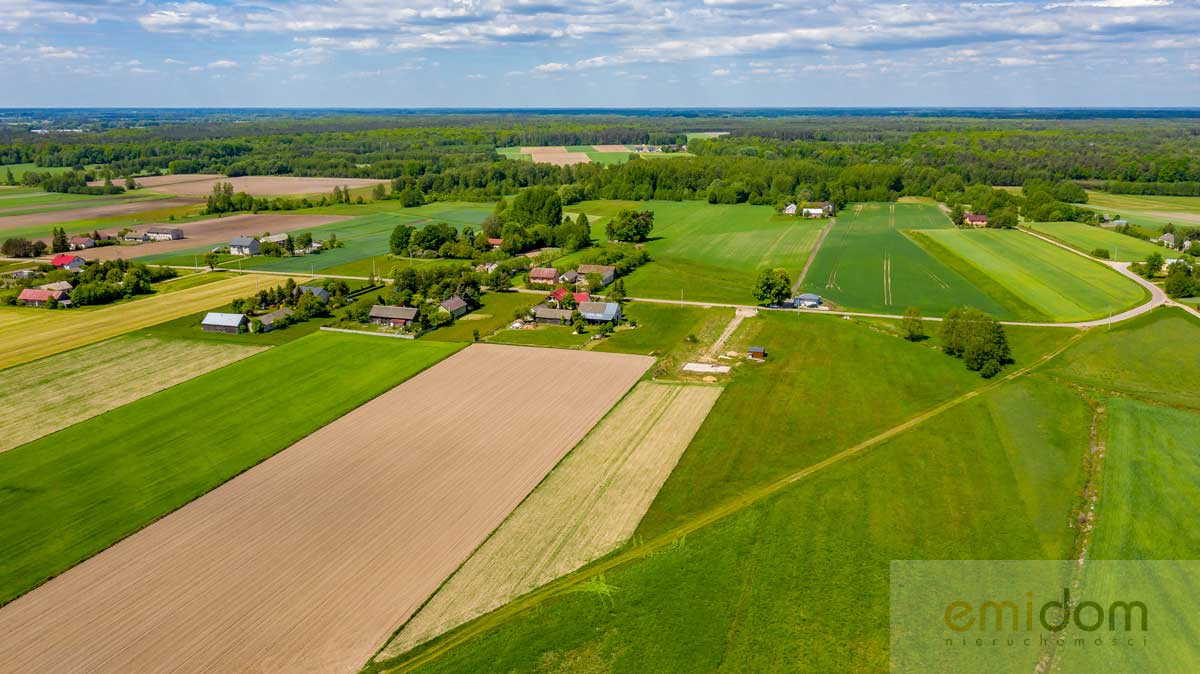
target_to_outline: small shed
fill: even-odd
[[[231,334],[238,334],[248,323],[248,319],[244,314],[234,313],[208,312],[201,324],[203,330],[207,332],[221,332]]]
[[[578,305],[578,309],[582,317],[587,321],[595,323],[612,322],[618,321],[621,316],[620,304],[613,302],[585,302]]]
[[[373,324],[389,327],[401,327],[409,324],[418,316],[418,312],[417,308],[380,305],[374,305],[371,309],[369,315],[369,319]]]
[[[568,270],[562,274],[559,278],[560,281],[564,283],[572,284],[576,283],[579,279],[580,275],[577,271],[573,270]]]
[[[615,278],[615,267],[607,265],[596,265],[586,264],[578,266],[578,271],[579,275],[585,277],[589,274],[596,274],[600,276],[601,280],[601,285],[607,285],[613,282]]]
[[[538,305],[533,309],[533,313],[535,322],[545,324],[563,325],[570,323],[573,313],[571,310],[556,309],[543,305]]]
[[[750,346],[747,350],[747,357],[751,359],[760,360],[766,360],[767,354],[764,347],[758,346]]]
[[[822,300],[819,295],[812,293],[804,293],[794,298],[794,305],[798,308],[817,308],[822,304]]]
[[[277,322],[286,317],[292,316],[294,312],[290,307],[284,307],[264,315],[258,318],[262,325],[262,332],[267,332],[275,329]]]
[[[66,292],[70,292],[73,288],[72,284],[67,281],[58,281],[50,283],[44,284],[37,286],[38,289],[45,290]]]
[[[440,304],[440,308],[449,313],[452,317],[456,318],[467,313],[468,309],[467,303],[460,297],[456,295],[444,301]]]

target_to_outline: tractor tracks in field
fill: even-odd
[[[792,485],[865,452],[955,407],[1027,374],[1056,357],[1080,340],[1088,332],[1081,330],[1035,361],[1004,376],[952,398],[874,436],[807,467],[744,493],[660,534],[632,545],[579,571],[552,581],[451,632],[409,658],[402,656],[392,663],[381,663],[370,671],[407,672],[434,661],[454,649],[494,629],[529,610],[539,608],[542,602],[555,596],[572,591],[628,563],[647,558],[676,546],[688,535],[748,508],[781,492]]]
[[[836,222],[836,217],[830,217],[826,226],[819,235],[801,271],[792,287],[793,294],[798,294],[802,285],[826,238]],[[833,276],[836,277],[836,265]]]

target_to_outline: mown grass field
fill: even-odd
[[[919,307],[925,315],[939,315],[957,306],[973,306],[1001,318],[1013,318],[1025,315],[1019,303],[983,284],[987,280],[963,275],[962,271],[951,267],[919,246],[906,232],[951,231],[954,225],[936,206],[917,204],[864,203],[847,205],[837,216],[837,221],[826,238],[803,283],[801,290],[818,294],[844,308],[865,311],[898,314],[911,306]]]
[[[1149,299],[1149,293],[1136,283],[1104,265],[1016,230],[968,230],[948,229],[922,232],[922,236],[992,279],[1048,320],[1060,322],[1084,321],[1119,313]]]
[[[247,274],[172,292],[155,294],[108,306],[60,310],[54,310],[20,307],[0,307],[0,343],[6,347],[0,353],[0,369],[103,340],[108,338],[224,305],[236,298],[252,295],[258,287],[267,284],[273,286],[286,280],[284,276],[259,276]]]
[[[1162,247],[1144,240],[1118,233],[1112,230],[1074,222],[1055,222],[1051,223],[1026,223],[1024,226],[1031,230],[1064,243],[1090,255],[1095,249],[1106,249],[1110,252],[1109,259],[1120,261],[1140,261],[1155,253],[1163,254],[1170,252]]]
[[[626,277],[626,289],[629,296],[737,303],[754,303],[752,288],[757,272],[764,268],[785,268],[794,278],[802,268],[822,228],[823,222],[777,215],[772,207],[743,205],[712,205],[702,202],[651,201],[644,203],[616,201],[580,202],[567,208],[568,212],[608,217],[623,208],[649,209],[655,213],[654,231],[645,246],[653,260]],[[604,240],[603,226],[597,221],[593,227],[593,237],[599,241]]]
[[[0,453],[35,439],[259,352],[261,347],[122,336],[0,371],[0,407],[8,412],[0,420]]]
[[[1200,380],[1200,359],[1185,357],[1187,345],[1200,342],[1200,320],[1178,308],[1160,308],[1152,312],[1109,328],[1097,328],[1090,331],[1081,342],[1055,360],[1044,370],[1048,374],[1097,391],[1118,391],[1141,399],[1200,410],[1200,387],[1188,384]]]
[[[40,207],[86,201],[94,201],[100,197],[90,195],[59,193],[49,193],[41,192],[29,194],[25,193],[16,195],[8,196],[4,192],[0,192],[0,217],[6,214],[18,212],[30,212]]]
[[[456,342],[474,342],[474,332],[478,331],[481,339],[506,326],[514,320],[514,312],[518,309],[526,310],[540,301],[539,296],[523,293],[497,293],[493,292],[482,295],[480,308],[458,319],[452,324],[435,330],[423,336],[422,339]]]
[[[652,370],[655,377],[678,376],[680,367],[706,350],[717,338],[733,316],[733,310],[726,308],[708,308],[640,302],[630,302],[623,305],[622,310],[624,316],[637,323],[637,327],[619,330],[597,343],[594,350],[657,356],[658,361]]]
[[[206,492],[457,350],[461,346],[437,342],[412,342],[323,332],[267,351],[180,384],[1,454],[0,469],[5,488],[0,491],[0,546],[7,552],[0,560],[0,605]],[[280,373],[293,373],[284,384]]]
[[[579,335],[574,334],[572,326],[540,325],[535,328],[514,330],[510,329],[503,329],[492,335],[487,341],[505,344],[561,348],[580,348],[593,336],[589,334]]]
[[[1177,225],[1194,226],[1200,225],[1200,197],[1110,194],[1097,191],[1088,191],[1088,203],[1083,205],[1099,212],[1120,216],[1131,223],[1144,226],[1154,230],[1161,230],[1162,226],[1170,222]]]
[[[812,671],[877,671],[888,669],[889,562],[893,559],[1016,559],[1061,558],[1069,555],[1074,533],[1066,524],[1082,481],[1082,457],[1086,449],[1091,409],[1070,388],[1031,378],[997,387],[854,458],[829,467],[680,539],[654,554],[637,559],[557,595],[417,669],[423,672],[492,671],[762,671],[780,667]],[[809,419],[807,425],[771,431],[787,446],[796,433],[810,441],[824,424],[855,423],[842,411],[866,409],[849,405]],[[742,444],[764,444],[744,429],[779,422],[779,416],[754,409],[752,419],[742,418]],[[694,449],[709,426],[721,419],[736,379],[713,409],[688,453]],[[721,502],[721,496],[697,487],[692,499],[707,506]],[[439,652],[436,640],[413,654]],[[836,407],[836,393],[821,398]]]

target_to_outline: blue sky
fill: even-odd
[[[1200,0],[1071,0],[1047,2],[928,2],[703,0],[644,2],[621,0],[223,0],[164,2],[157,0],[0,0],[0,107],[54,106],[477,107],[781,106],[1200,106]]]

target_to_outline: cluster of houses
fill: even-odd
[[[800,206],[795,203],[790,203],[785,206],[783,213],[790,216],[799,216],[807,218],[816,218],[833,217],[835,210],[834,205],[826,201],[820,201],[818,202],[813,202]]]
[[[390,328],[403,328],[412,325],[416,320],[419,314],[419,309],[412,307],[380,305],[373,305],[368,315],[369,322],[379,326]],[[456,319],[466,314],[469,308],[467,302],[459,296],[455,295],[440,303],[439,310]]]
[[[208,312],[201,323],[202,330],[206,332],[218,332],[232,334],[238,334],[247,330],[251,319],[244,313]],[[282,307],[269,313],[256,317],[262,326],[261,332],[267,332],[276,328],[279,321],[284,318],[292,316],[294,312],[290,307]],[[323,302],[328,302],[330,298],[329,292],[325,288],[317,286],[298,286],[295,291],[296,295],[311,294]]]
[[[529,281],[531,285],[555,285],[562,283],[577,286],[586,284],[588,274],[596,274],[600,279],[600,286],[611,284],[615,278],[615,267],[607,265],[581,264],[577,269],[560,272],[554,267],[532,267],[529,272]]]
[[[287,232],[260,237],[241,235],[232,238],[228,244],[230,254],[244,256],[258,255],[261,249],[261,243],[270,243],[281,245],[289,238]],[[321,250],[323,246],[322,242],[314,241],[305,249],[297,248],[294,252],[298,254],[312,253]],[[219,248],[212,251],[218,252]]]
[[[1178,240],[1175,234],[1167,232],[1151,240],[1152,242],[1160,244],[1171,249],[1175,249],[1178,244]],[[1184,240],[1182,244],[1179,248],[1181,250],[1189,250],[1193,243],[1191,240]]]
[[[620,322],[621,310],[619,303],[593,301],[589,293],[578,289],[588,286],[587,276],[593,274],[599,277],[601,287],[615,281],[616,267],[607,265],[583,264],[574,269],[561,272],[554,267],[534,267],[529,270],[529,281],[531,285],[554,285],[563,284],[575,287],[574,291],[560,286],[549,295],[544,303],[536,306],[530,311],[534,323],[560,325],[568,324],[573,320],[576,310],[585,322],[597,324]],[[574,303],[575,309],[566,308],[566,300],[569,294]]]
[[[71,305],[69,294],[73,287],[71,283],[66,281],[59,281],[23,289],[16,300],[25,306],[34,307],[44,307],[53,300],[60,306],[67,307]]]

